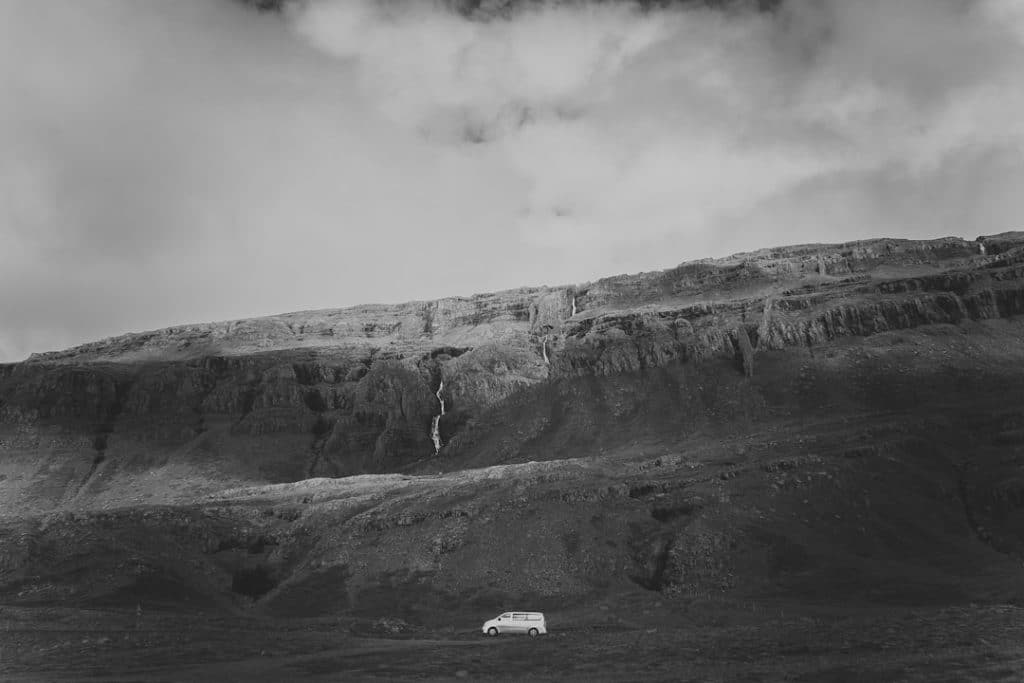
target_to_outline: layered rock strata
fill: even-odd
[[[137,474],[161,470],[177,485],[153,495],[163,499],[234,484],[294,481],[309,477],[400,471],[425,466],[436,456],[431,425],[438,412],[436,389],[443,381],[446,410],[436,424],[446,458],[471,457],[498,415],[531,402],[549,411],[541,422],[550,424],[561,400],[599,378],[715,363],[734,364],[737,378],[755,371],[754,356],[791,348],[810,351],[838,340],[935,325],[959,325],[1010,318],[1024,312],[1024,233],[1010,233],[971,241],[952,238],[928,241],[876,240],[838,245],[811,245],[765,250],[684,264],[667,271],[621,276],[571,286],[530,288],[435,301],[295,313],[223,323],[183,326],[117,337],[0,367],[0,492],[13,508],[23,503],[39,509],[131,501]],[[500,451],[507,462],[526,457],[524,444],[542,429],[534,416]],[[577,424],[559,438],[570,439],[582,426]]]

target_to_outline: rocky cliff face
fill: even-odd
[[[294,481],[308,477],[403,471],[411,467],[454,467],[482,437],[493,416],[530,400],[547,412],[489,460],[495,462],[521,460],[527,443],[574,386],[597,382],[603,392],[629,373],[674,373],[676,368],[718,363],[735,364],[737,379],[753,369],[755,355],[792,348],[810,352],[841,339],[930,326],[1012,318],[1024,312],[1024,235],[1011,233],[970,242],[952,238],[925,242],[879,240],[841,245],[811,245],[761,251],[682,265],[668,271],[616,277],[574,286],[527,289],[427,302],[300,313],[126,335],[0,367],[0,468],[9,469],[0,485],[8,504],[46,508],[124,500],[134,477],[155,468],[181,472],[184,482],[248,483]],[[442,450],[435,458],[430,426],[440,410],[437,392],[442,383],[447,412],[439,421]],[[587,425],[563,425],[560,439],[589,438],[594,433]]]
[[[1024,559],[1024,486],[1020,473],[1024,425],[1024,233],[976,239],[888,240],[771,249],[590,283],[403,304],[299,313],[130,334],[0,367],[0,542],[0,594],[16,602],[58,600],[135,604],[138,599],[257,606],[268,614],[403,613],[453,603],[492,608],[525,596],[565,605],[619,585],[679,597],[714,594],[855,596],[857,600],[927,599],[930,589],[972,600],[1024,599],[1012,577]]]
[[[546,0],[444,0],[444,5],[454,11],[468,18],[485,20],[500,16],[524,7],[543,5]],[[779,6],[783,0],[758,0],[752,3],[745,0],[642,0],[636,4],[646,9],[659,7],[697,5],[719,6],[723,7],[752,5],[763,11],[769,11]],[[237,0],[258,11],[280,12],[292,0]],[[609,0],[593,0],[599,2]]]

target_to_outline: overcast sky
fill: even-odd
[[[472,22],[420,0],[313,0],[283,16],[253,11],[228,0],[0,0],[0,362],[128,331],[297,310],[464,295],[524,285],[572,283],[766,246],[872,237],[976,236],[1024,226],[1024,3],[1019,0],[792,0],[777,14],[672,9],[642,13],[627,3],[554,5],[487,22]]]

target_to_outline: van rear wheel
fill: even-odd
[[[490,627],[488,630],[488,635],[492,637],[499,635],[499,630],[495,627]]]
[[[536,628],[530,628],[528,632],[528,635],[532,637],[536,637],[539,633],[538,629]]]

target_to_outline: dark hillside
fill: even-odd
[[[477,622],[479,615],[530,603],[578,624],[642,632],[680,619],[754,619],[761,609],[782,615],[857,610],[937,610],[1024,606],[1024,292],[1020,234],[974,241],[889,241],[776,249],[574,286],[184,327],[110,339],[0,368],[0,603],[11,609],[151,610],[180,616],[210,612],[282,626],[282,619],[344,619],[354,633],[394,637]],[[441,448],[436,454],[431,431],[436,418]]]

